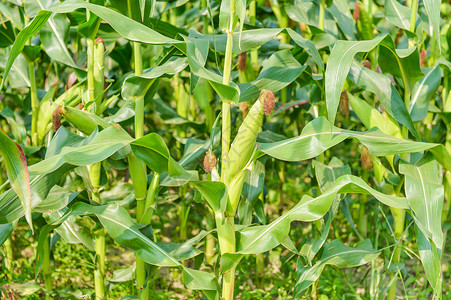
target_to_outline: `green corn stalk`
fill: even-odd
[[[128,157],[130,174],[132,179],[137,203],[136,212],[136,219],[138,223],[143,223],[143,217],[146,211],[147,183],[147,174],[145,165],[133,154]],[[139,297],[142,299],[148,299],[149,295],[149,289],[146,283],[147,274],[145,261],[136,255],[136,281]],[[139,138],[143,136],[144,130],[144,97],[142,96],[135,101],[135,138]],[[141,75],[143,71],[141,49],[140,43],[134,41],[134,59],[135,75]]]
[[[326,0],[321,0],[320,4],[319,17],[319,28],[322,30],[324,30],[325,22],[325,14]]]
[[[215,215],[219,241],[222,254],[235,252],[235,228],[234,219],[239,202],[241,192],[247,172],[246,168],[250,161],[255,150],[256,141],[258,133],[262,125],[264,112],[269,114],[274,107],[274,94],[268,90],[262,90],[260,96],[252,107],[241,125],[235,138],[230,147],[230,151],[227,157],[224,168],[224,176],[223,181],[227,188],[229,195],[225,216],[219,215]],[[232,299],[233,295],[235,275],[235,270],[234,268],[224,275],[223,282],[223,299]]]
[[[249,5],[249,13],[250,23],[253,25],[257,24],[256,23],[256,1],[251,1],[251,3]],[[258,69],[258,50],[256,49],[252,50],[251,51],[251,55],[250,53],[251,61],[252,65],[254,69]]]
[[[373,22],[371,13],[369,12],[369,8],[360,2],[356,2],[356,8],[359,12],[359,16],[357,22],[357,26],[359,33],[360,38],[363,40],[369,40],[373,39]],[[374,61],[372,61],[373,65]]]
[[[220,214],[215,214],[215,219],[218,232],[218,238],[220,247],[221,255],[235,252],[235,230],[234,217],[226,217]],[[221,176],[221,181],[224,181],[224,175],[226,171],[226,167],[229,150],[231,131],[231,122],[230,109],[231,103],[227,101],[223,101],[222,106],[222,153]],[[230,3],[230,22],[229,27],[227,30],[227,40],[224,65],[223,78],[223,84],[229,85],[231,80],[232,53],[233,43],[234,20],[236,11],[235,9],[236,1],[232,0]],[[233,299],[234,295],[235,269],[223,275],[222,284],[222,298],[228,300]]]
[[[233,216],[232,218],[225,218],[224,216],[215,214],[215,219],[218,232],[218,238],[220,246],[221,255],[227,253],[231,253],[235,252],[235,229]],[[229,151],[231,128],[231,124],[230,107],[231,103],[227,101],[223,101],[222,106],[222,153],[221,176],[221,181],[224,180],[225,167]],[[226,32],[227,34],[227,40],[224,64],[223,79],[223,84],[229,85],[231,80],[232,53],[233,43],[234,20],[236,11],[235,8],[236,2],[233,0],[230,3],[230,20],[229,27]],[[233,299],[234,283],[235,277],[234,270],[231,271],[223,276],[223,284],[222,295],[223,299]]]
[[[95,43],[93,38],[88,38],[86,42],[87,42],[87,64],[88,68],[87,77],[87,96],[88,102],[90,102],[94,101],[96,95],[95,94],[95,82],[94,73],[95,63],[95,59],[94,55],[95,49],[94,45]]]
[[[96,91],[102,91],[104,82],[104,49],[102,39],[94,41],[91,37],[87,39],[88,55],[88,78],[87,82],[88,86],[88,103],[93,103],[96,99]],[[96,299],[105,299],[105,285],[104,281],[105,271],[105,228],[99,228],[95,234],[95,246],[96,254],[95,259],[96,267],[94,272],[95,290]],[[101,162],[89,166],[89,176],[92,189],[91,200],[99,204],[103,204],[99,191],[100,187],[101,170],[102,168]],[[96,105],[96,111],[100,106],[100,101]],[[79,123],[85,120],[76,118]],[[87,122],[85,123],[90,125],[96,121]],[[74,109],[66,108],[74,113]],[[93,117],[93,119],[102,119],[98,117]]]
[[[272,0],[270,1],[271,7],[278,21],[280,29],[281,28],[287,28],[289,23],[289,20],[287,14],[285,10],[285,1],[276,0]],[[287,90],[288,89],[284,88],[280,91],[280,101],[284,103],[287,101]],[[284,32],[283,31],[280,35],[282,43],[287,44],[289,43],[289,35]]]
[[[412,0],[411,3],[411,11],[410,26],[410,30],[411,32],[415,32],[416,16],[418,8],[418,0]],[[415,41],[411,40],[409,42],[409,48],[414,46],[414,42]],[[432,44],[435,45],[435,43]]]

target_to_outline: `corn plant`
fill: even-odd
[[[451,104],[451,20],[447,19],[451,4],[432,0],[417,1],[235,0],[213,1],[67,0],[1,0],[0,5],[0,75],[0,243],[2,251],[1,297],[27,296],[33,298],[151,299],[176,297],[187,299],[314,299],[355,297],[369,299],[423,298],[446,299],[450,292],[448,229],[451,194],[450,118]],[[75,249],[83,267],[79,274],[61,272],[62,249]],[[18,255],[23,244],[32,249],[31,264]],[[74,289],[58,283],[71,276],[83,283]]]

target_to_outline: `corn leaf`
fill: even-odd
[[[320,276],[323,270],[326,265],[333,265],[339,268],[347,268],[354,267],[369,263],[378,257],[381,252],[374,250],[370,241],[371,240],[366,240],[359,243],[354,247],[345,246],[340,240],[334,240],[326,245],[321,259],[311,267],[306,267],[300,270],[300,275],[295,286],[295,296],[297,297],[306,289],[316,281]]]
[[[437,91],[440,85],[441,79],[440,66],[438,65],[426,71],[425,76],[418,81],[413,88],[412,93],[411,99],[409,105],[409,112],[412,117],[413,121],[420,121],[427,117],[428,111],[429,101],[434,98]]]
[[[451,169],[451,157],[449,153],[442,144],[417,142],[395,138],[384,134],[379,130],[375,128],[362,132],[341,129],[336,127],[332,128],[324,117],[319,117],[306,125],[303,130],[300,136],[272,143],[260,143],[259,150],[271,156],[281,160],[290,161],[299,161],[313,158],[348,138],[352,138],[356,139],[366,146],[372,155],[377,156],[381,156],[394,155],[402,153],[412,153],[427,150],[429,150],[442,165],[449,170]]]
[[[9,138],[4,131],[0,127],[0,154],[3,156],[8,178],[12,188],[20,199],[26,219],[31,229],[33,230],[31,214],[32,204],[32,197],[30,185],[29,171],[28,171],[26,158],[21,147]]]
[[[382,104],[386,112],[393,116],[397,121],[404,125],[420,140],[419,136],[415,128],[411,117],[401,97],[393,85],[388,77],[387,77],[362,66],[353,61],[349,74],[349,78],[357,84],[360,87],[376,94],[378,99]]]

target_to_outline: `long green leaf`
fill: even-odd
[[[14,223],[9,223],[5,224],[0,224],[0,246],[9,238],[15,227]]]
[[[441,261],[440,254],[436,246],[417,226],[416,228],[416,236],[419,253],[420,258],[427,278],[434,290],[434,299],[441,299],[442,289],[442,283],[443,277],[441,269]]]
[[[55,14],[48,19],[48,21],[41,30],[40,37],[42,44],[48,55],[55,60],[63,63],[72,67],[78,68],[75,63],[67,47],[69,28],[69,22],[65,16]],[[52,0],[26,0],[24,4],[26,14],[30,17],[34,17],[42,10],[49,9],[53,6],[56,6],[60,2]]]
[[[10,183],[14,191],[21,200],[26,219],[31,229],[33,230],[31,214],[32,204],[32,197],[31,193],[29,173],[25,156],[21,147],[9,138],[4,131],[0,127],[0,154],[3,156],[7,174]]]
[[[385,0],[384,11],[384,15],[387,20],[394,25],[405,30],[410,30],[410,26],[411,8],[403,5],[395,0]]]
[[[362,66],[353,61],[349,75],[350,79],[355,82],[358,86],[371,92],[375,93],[387,112],[395,118],[399,122],[404,125],[419,139],[420,139],[412,121],[412,119],[402,99],[388,77],[387,77]]]
[[[444,201],[444,190],[438,164],[429,154],[414,165],[402,161],[398,169],[405,175],[405,192],[411,208],[414,214],[414,219],[417,226],[417,242],[421,260],[423,264],[427,278],[434,290],[435,294],[441,294],[442,276],[440,258],[443,245],[444,237],[442,230],[442,222],[441,218]]]
[[[255,254],[268,251],[276,247],[285,240],[289,233],[291,222],[296,221],[311,222],[319,219],[326,214],[329,210],[337,194],[356,193],[370,194],[384,204],[393,207],[408,209],[409,207],[407,199],[384,194],[371,188],[361,178],[350,175],[344,175],[337,179],[331,188],[318,197],[314,198],[306,195],[290,210],[269,224],[244,228],[237,233],[237,249],[236,253],[223,255],[221,266],[222,272],[226,272],[241,259],[244,254]]]
[[[399,165],[400,172],[406,176],[405,183],[405,190],[409,205],[414,213],[417,224],[427,237],[431,238],[435,245],[441,250],[444,238],[441,226],[441,220],[440,216],[443,208],[444,198],[444,189],[441,181],[438,163],[430,157],[428,157],[414,165],[403,162]]]
[[[369,52],[379,44],[386,36],[382,36],[368,41],[344,41],[340,40],[336,42],[331,52],[327,65],[325,73],[325,80],[327,84],[325,86],[326,101],[328,114],[328,118],[331,124],[335,122],[335,117],[339,103],[340,96],[348,73],[355,55],[360,52]]]
[[[421,72],[419,54],[418,48],[414,47],[407,49],[396,49],[393,40],[388,36],[382,40],[379,49],[378,62],[382,72],[390,74],[401,79],[404,86],[404,90],[410,93],[415,83],[416,82],[425,75]]]
[[[411,153],[429,150],[442,165],[449,170],[451,169],[451,156],[442,144],[417,142],[395,138],[384,134],[376,128],[371,129],[365,132],[361,132],[346,130],[335,127],[331,127],[327,120],[323,117],[319,117],[306,125],[303,130],[300,136],[272,143],[260,143],[259,150],[275,158],[286,161],[300,161],[313,158],[348,138],[353,138],[358,140],[367,147],[372,155],[377,156],[381,156],[394,155],[402,153]]]
[[[31,198],[31,206],[32,210],[46,199],[51,188],[65,177],[66,173],[74,167],[69,165],[65,165],[53,172],[43,175],[31,176],[30,180]],[[24,210],[19,198],[12,188],[10,189],[0,195],[0,211],[2,212],[0,215],[0,224],[10,223],[24,216]]]
[[[123,129],[119,129],[115,126],[111,126],[100,132],[95,132],[90,136],[78,144],[73,146],[67,146],[62,148],[60,152],[56,153],[52,156],[47,156],[46,159],[30,167],[30,174],[38,174],[42,175],[53,171],[57,169],[65,163],[78,166],[89,165],[103,160],[109,157],[122,148],[126,146],[133,140]],[[62,134],[66,132],[61,130]],[[60,131],[59,129],[57,136]]]
[[[348,93],[349,102],[354,112],[365,126],[366,128],[370,129],[376,127],[384,133],[384,134],[401,139],[402,135],[401,130],[397,123],[386,114],[382,114],[375,108],[363,100]]]

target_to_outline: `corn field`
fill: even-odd
[[[223,0],[0,0],[0,299],[320,299],[451,299],[451,212],[451,1],[430,0]]]

